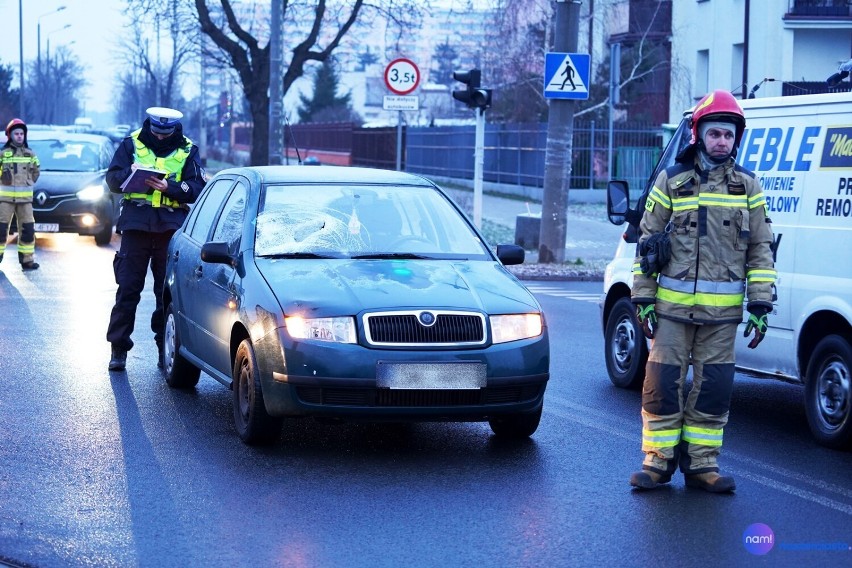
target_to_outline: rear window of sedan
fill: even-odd
[[[406,186],[304,185],[265,185],[256,225],[255,255],[262,256],[313,254],[336,257],[407,254],[436,258],[490,259],[486,247],[459,212],[442,194],[430,187]]]

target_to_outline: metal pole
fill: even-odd
[[[613,137],[614,105],[618,103],[620,98],[620,90],[618,85],[620,81],[620,43],[614,43],[611,45],[610,62],[610,71],[608,129],[608,157],[607,174],[610,179],[614,178],[613,165],[614,160],[613,151]]]
[[[396,161],[396,171],[401,171],[402,140],[402,110],[398,111],[397,136]]]
[[[482,213],[484,150],[484,112],[482,108],[476,107],[476,114],[475,145],[474,166],[474,193],[473,208],[474,222],[477,227],[481,228]]]
[[[283,104],[282,66],[283,62],[281,44],[282,46],[282,33],[281,2],[272,1],[271,6],[270,62],[270,76],[269,80],[270,88],[268,137],[268,164],[277,165],[282,165],[283,141],[282,116]]]
[[[19,102],[20,116],[21,120],[26,120],[25,112],[24,93],[25,89],[24,84],[24,68],[23,45],[23,28],[22,5],[22,0],[19,0],[19,57],[20,61],[19,96]]]

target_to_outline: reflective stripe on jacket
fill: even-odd
[[[770,246],[773,240],[770,221],[766,215],[765,197],[753,174],[730,161],[708,172],[701,172],[697,165],[678,165],[660,173],[646,201],[646,208],[640,226],[643,240],[655,233],[668,230],[671,238],[671,259],[659,275],[644,275],[639,268],[641,257],[635,258],[632,296],[635,301],[656,302],[657,315],[681,321],[701,323],[732,323],[742,321],[742,303],[747,290],[749,302],[757,302],[771,308],[776,275]]]
[[[0,193],[0,200],[9,201],[31,201],[33,196],[32,188],[40,174],[40,163],[34,151],[26,147],[7,146],[0,149]]]
[[[165,157],[158,157],[138,139],[142,129],[138,129],[131,134],[134,145],[134,162],[146,167],[160,169],[168,172],[167,178],[177,182],[181,181],[182,171],[192,148],[192,142],[189,138],[184,137],[186,144]],[[162,196],[162,192],[156,190],[149,194],[139,193],[124,194],[124,199],[136,202],[145,201],[153,207],[187,208],[184,204],[170,198]]]

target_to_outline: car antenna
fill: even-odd
[[[293,132],[292,127],[289,121],[286,112],[283,116],[288,130],[289,130],[291,139],[295,150],[297,155],[298,164],[302,166],[302,161],[297,143],[296,142]]]

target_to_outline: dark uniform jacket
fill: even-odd
[[[180,207],[154,207],[148,203],[123,199],[121,205],[121,210],[116,227],[117,231],[136,230],[151,232],[163,232],[180,228],[188,213],[188,205],[195,202],[205,184],[204,172],[200,160],[198,148],[193,144],[181,173],[180,181],[176,181],[173,176],[167,177],[168,189],[161,193],[163,197],[181,203]],[[131,165],[135,160],[135,146],[133,136],[128,136],[121,143],[114,155],[106,175],[106,182],[111,192],[121,194],[121,185],[131,173]],[[192,143],[182,135],[182,126],[178,125],[176,131],[169,137],[161,141],[150,133],[150,121],[146,119],[138,138],[158,157],[167,157],[179,148]]]
[[[707,172],[701,172],[697,157],[693,161],[671,167],[659,175],[646,201],[645,211],[640,225],[642,241],[655,233],[670,230],[671,259],[659,274],[647,275],[640,270],[641,256],[637,256],[634,265],[633,303],[654,303],[658,316],[684,322],[716,324],[741,322],[744,294],[747,290],[749,305],[761,305],[772,309],[773,287],[776,276],[771,245],[773,238],[770,221],[766,214],[764,194],[753,173],[735,164],[733,159]]]

